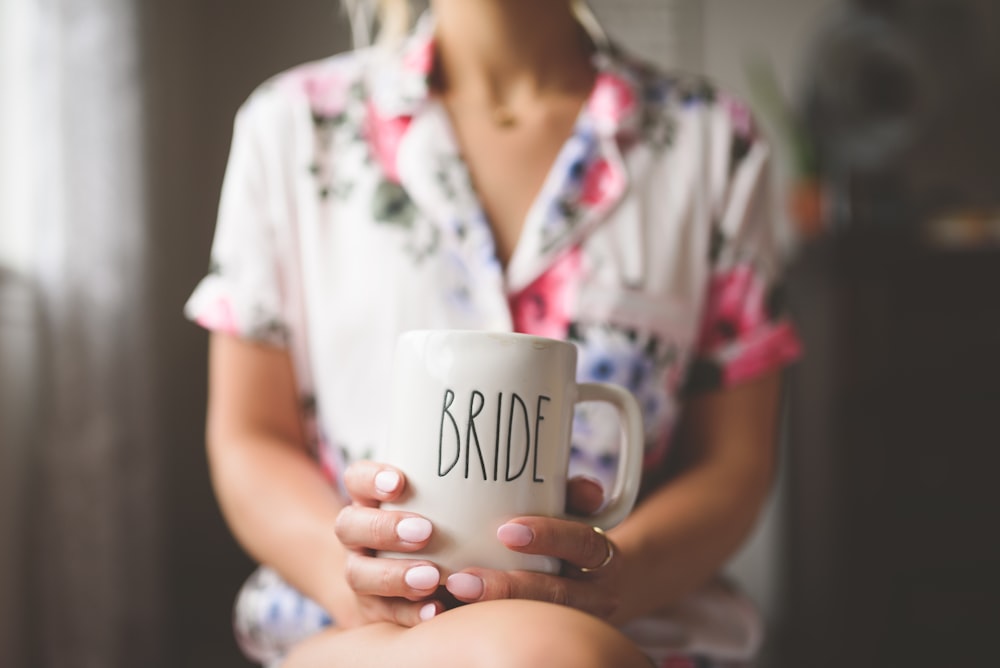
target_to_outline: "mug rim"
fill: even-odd
[[[575,348],[576,346],[570,341],[526,333],[490,330],[441,328],[420,328],[402,331],[398,336],[399,340],[411,336],[439,334],[450,336],[478,336],[509,339],[516,341],[527,343],[533,342],[537,343],[554,344],[559,344]]]

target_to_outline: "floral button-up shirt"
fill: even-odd
[[[359,51],[296,68],[260,86],[238,113],[209,272],[187,304],[187,315],[208,328],[287,348],[294,360],[304,413],[319,456],[333,477],[351,460],[375,456],[385,434],[384,401],[396,335],[412,328],[455,328],[514,331],[570,340],[579,346],[579,380],[615,382],[634,392],[644,409],[648,468],[663,463],[684,397],[744,381],[795,359],[800,346],[781,310],[767,178],[769,150],[756,133],[748,108],[698,79],[664,75],[610,50],[597,53],[594,88],[531,209],[508,267],[497,261],[490,225],[477,198],[446,112],[428,86],[434,58],[433,28],[427,20],[398,52]],[[605,481],[619,432],[607,406],[580,407],[574,430],[574,465]]]
[[[701,79],[663,74],[610,48],[596,53],[594,87],[526,218],[508,266],[498,263],[490,226],[474,189],[446,112],[428,84],[435,57],[432,22],[426,20],[400,48],[356,51],[292,69],[261,86],[238,112],[209,273],[187,303],[186,314],[207,328],[288,349],[294,363],[303,413],[318,458],[334,481],[348,462],[376,456],[386,432],[385,403],[396,335],[409,329],[448,328],[523,332],[573,341],[579,347],[579,380],[615,382],[633,391],[642,406],[647,440],[646,470],[662,465],[669,453],[671,434],[685,397],[748,380],[792,361],[800,352],[796,336],[781,311],[768,184],[769,149],[756,132],[748,109]],[[607,482],[612,475],[619,430],[611,407],[581,405],[574,423],[573,470]]]

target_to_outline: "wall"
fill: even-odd
[[[144,32],[148,52],[150,115],[148,123],[151,246],[158,250],[151,260],[151,299],[159,305],[154,315],[156,379],[164,448],[162,462],[167,552],[164,565],[169,665],[191,668],[222,668],[248,665],[239,655],[231,634],[230,613],[237,589],[254,568],[226,529],[210,489],[204,450],[207,335],[182,317],[183,303],[207,268],[218,198],[236,110],[256,86],[282,69],[347,48],[349,42],[340,22],[336,0],[205,2],[183,0],[172,3],[151,3],[145,7]]]
[[[701,0],[631,0],[624,2],[617,0],[591,0],[590,4],[611,37],[632,53],[663,66],[698,71],[702,68],[703,32],[703,10]]]
[[[703,59],[705,70],[724,85],[741,94],[746,94],[744,63],[749,57],[765,56],[772,62],[780,81],[788,91],[793,88],[816,24],[835,2],[831,0],[701,0],[704,14],[704,36]]]

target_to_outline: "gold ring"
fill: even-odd
[[[599,527],[593,526],[592,530],[603,538],[606,546],[606,555],[604,559],[599,565],[590,568],[584,567],[579,567],[580,572],[585,573],[592,573],[600,570],[606,567],[612,560],[615,554],[614,548],[613,544],[604,531]]]

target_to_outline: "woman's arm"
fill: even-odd
[[[675,475],[648,496],[611,535],[627,567],[621,570],[621,600],[613,620],[621,622],[681,600],[715,576],[748,536],[772,487],[775,470],[781,382],[781,372],[774,372],[753,381],[697,397],[689,402],[675,442]]]
[[[327,609],[342,624],[357,623],[356,601],[343,576],[347,553],[334,533],[336,518],[343,505],[305,448],[292,365],[286,352],[214,332],[210,337],[209,398],[207,429],[208,454],[213,485],[225,518],[238,541],[256,560],[274,567],[292,585]]]
[[[410,627],[443,609],[441,602],[427,600],[436,592],[439,574],[427,560],[377,559],[369,555],[374,549],[414,552],[425,546],[430,537],[430,524],[412,513],[378,511],[378,504],[398,498],[407,489],[404,476],[390,467],[369,462],[357,462],[341,474],[352,503],[346,504],[338,497],[305,447],[292,365],[286,352],[219,334],[211,334],[208,448],[213,484],[225,518],[240,543],[257,560],[274,568],[294,587],[327,610],[341,629],[383,620]]]

